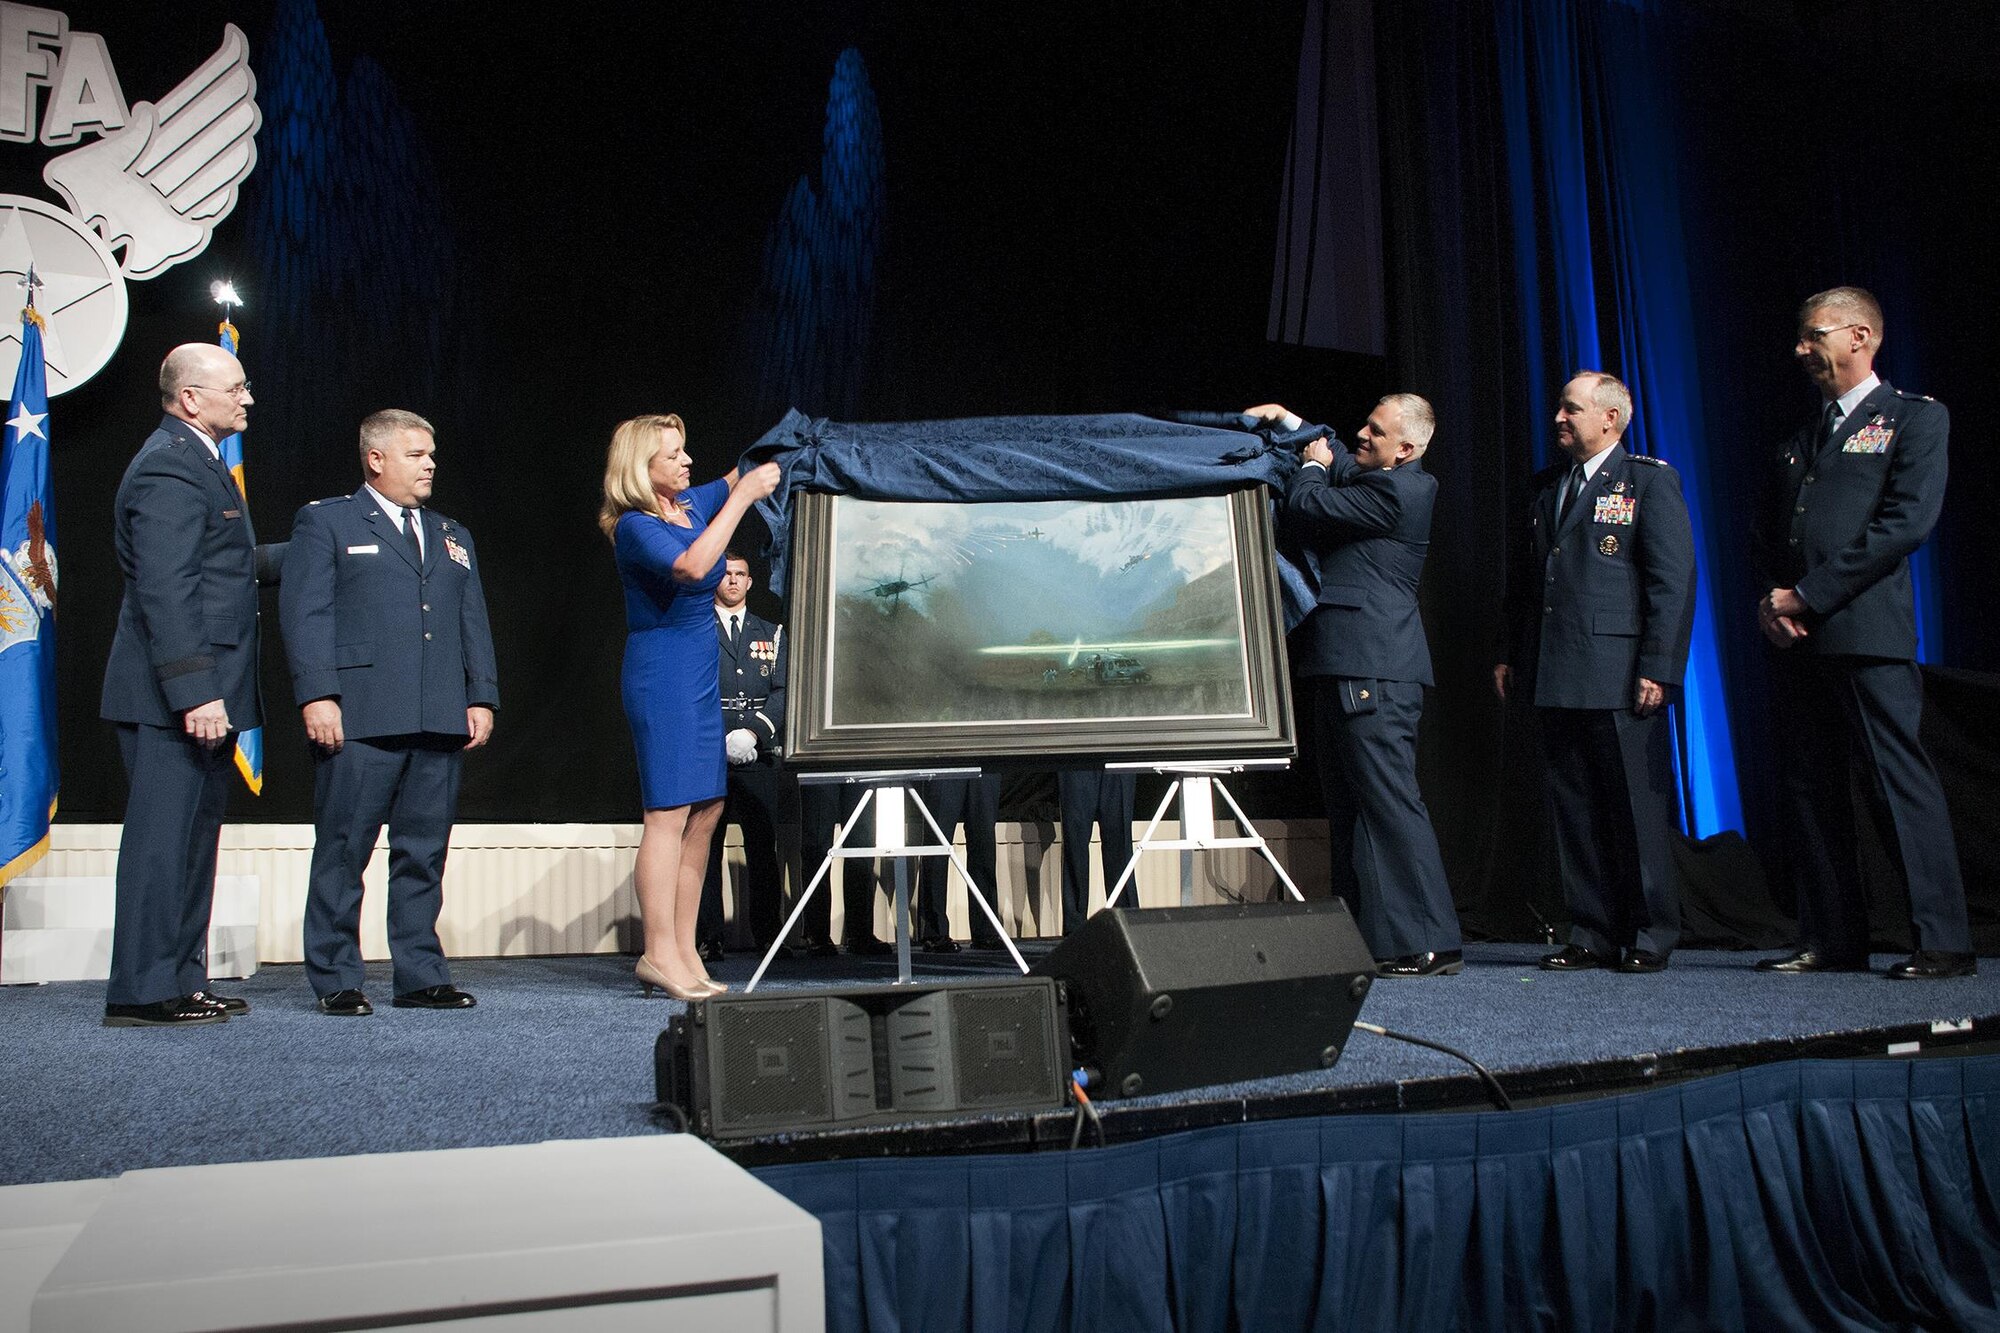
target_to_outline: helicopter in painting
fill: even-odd
[[[899,575],[897,579],[880,582],[866,589],[865,594],[889,602],[889,612],[892,616],[900,609],[901,597],[932,582],[936,576],[929,575],[917,580],[910,580]]]

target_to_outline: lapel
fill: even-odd
[[[208,453],[207,446],[197,439],[196,446],[203,454],[210,470],[218,476],[226,493],[233,498],[235,506],[239,509],[249,545],[256,546],[256,539],[246,498],[236,483],[233,473],[219,458]]]
[[[1888,382],[1882,381],[1872,390],[1853,411],[1843,416],[1819,453],[1821,457],[1839,452],[1842,445],[1878,414],[1887,414],[1888,400],[1893,396]]]
[[[1605,494],[1613,472],[1626,456],[1621,442],[1613,445],[1579,494],[1572,498],[1556,537],[1559,541],[1582,521],[1582,517],[1592,506],[1599,495]]]
[[[422,571],[426,576],[433,572],[442,553],[443,541],[442,521],[433,516],[427,506],[418,509],[417,514],[423,537]]]
[[[364,485],[353,497],[356,503],[361,506],[363,517],[375,544],[394,551],[408,566],[421,572],[419,565],[398,522],[389,518],[375,498],[374,494]]]
[[[255,537],[246,501],[230,470],[192,427],[177,417],[167,414],[162,425],[183,442],[219,484],[228,500],[224,507],[232,507],[239,510],[250,544],[255,546]]]

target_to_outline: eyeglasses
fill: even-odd
[[[252,385],[247,379],[237,387],[226,389],[192,384],[183,386],[185,388],[197,389],[226,395],[240,401],[250,398],[252,394]]]
[[[1861,326],[1857,322],[1844,325],[1827,327],[1817,327],[1809,328],[1801,332],[1798,342],[1816,342],[1831,333]]]

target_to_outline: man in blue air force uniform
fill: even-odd
[[[1416,594],[1427,550],[1436,483],[1420,463],[1436,428],[1432,405],[1415,394],[1395,394],[1376,403],[1351,450],[1331,435],[1312,441],[1286,493],[1285,516],[1317,559],[1318,604],[1295,632],[1301,674],[1312,682],[1321,789],[1327,812],[1333,886],[1353,911],[1381,975],[1414,977],[1457,973],[1463,967],[1460,931],[1435,834],[1417,782],[1416,746],[1426,687],[1434,681]]]
[[[434,429],[415,413],[386,409],[361,423],[360,450],[366,483],[353,496],[313,502],[297,513],[292,571],[279,602],[297,701],[315,754],[315,837],[304,926],[306,972],[324,1012],[340,1016],[368,1015],[358,934],[365,868],[385,821],[390,835],[388,926],[396,1007],[471,1008],[475,998],[453,986],[435,926],[442,906],[441,880],[459,793],[462,752],[487,743],[498,703],[497,669],[474,545],[465,528],[425,507],[434,482]]]
[[[123,474],[114,505],[114,543],[126,586],[102,688],[101,717],[115,724],[130,791],[117,862],[115,923],[104,1020],[106,1026],[177,1026],[212,1023],[249,1011],[245,1001],[208,992],[206,952],[218,848],[237,731],[260,727],[258,582],[275,582],[285,546],[258,547],[245,500],[220,455],[218,442],[245,428],[252,395],[238,359],[214,344],[175,347],[162,364],[158,383],[165,415]]]
[[[1563,388],[1555,420],[1558,445],[1569,461],[1540,474],[1530,514],[1530,555],[1509,578],[1509,650],[1493,676],[1500,697],[1521,691],[1538,706],[1563,888],[1572,921],[1570,944],[1541,961],[1555,972],[1607,967],[1632,974],[1664,969],[1680,934],[1680,911],[1670,843],[1677,824],[1670,735],[1663,709],[1683,680],[1691,633],[1695,560],[1690,519],[1675,470],[1656,459],[1627,453],[1620,443],[1634,412],[1630,392],[1618,379],[1600,372],[1582,371]]]
[[[1923,698],[1908,556],[1925,541],[1941,513],[1947,478],[1948,411],[1932,399],[1890,388],[1872,369],[1884,333],[1880,305],[1862,288],[1843,287],[1816,294],[1802,306],[1795,356],[1820,393],[1822,408],[1780,448],[1757,547],[1771,588],[1759,605],[1761,628],[1773,646],[1783,811],[1791,838],[1787,860],[1797,891],[1802,947],[1788,957],[1759,962],[1759,970],[1786,973],[1867,969],[1869,932],[1849,791],[1856,760],[1886,836],[1886,851],[1906,880],[1916,952],[1887,970],[1892,979],[1938,979],[1975,974],[1976,966],[1959,863],[1941,782],[1918,738]]]
[[[786,652],[782,627],[749,613],[745,602],[754,582],[746,559],[733,551],[725,553],[725,572],[714,598],[717,629],[719,687],[728,764],[726,801],[721,825],[712,839],[696,929],[703,959],[714,963],[723,957],[722,867],[726,825],[734,821],[742,830],[746,861],[746,905],[753,938],[760,950],[769,946],[780,928],[782,887],[777,845],[781,792],[781,740],[784,721]]]

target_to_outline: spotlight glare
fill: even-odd
[[[211,297],[219,304],[228,307],[240,307],[243,303],[232,282],[227,280],[219,280],[211,283],[210,290]]]

